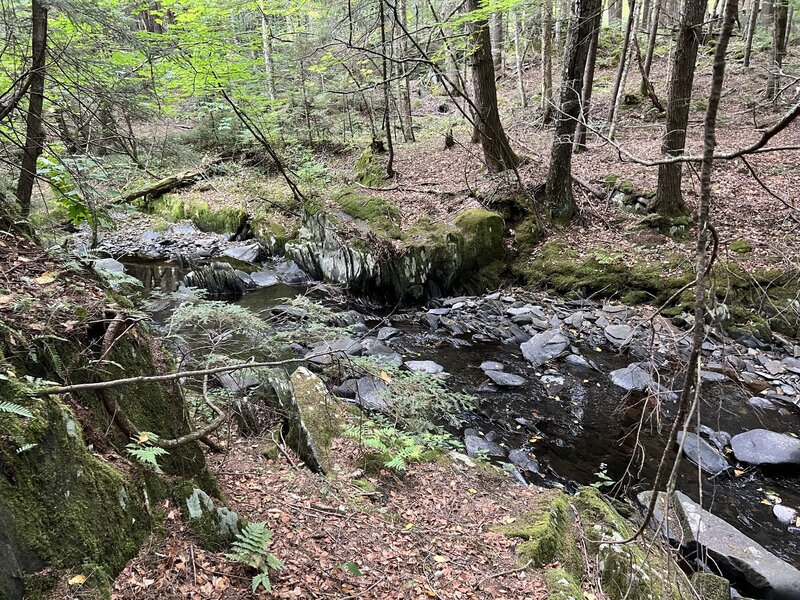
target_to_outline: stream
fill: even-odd
[[[650,489],[677,403],[666,390],[680,388],[680,379],[674,382],[676,358],[688,349],[688,338],[680,332],[662,329],[652,338],[638,309],[595,302],[572,302],[513,289],[481,297],[448,299],[432,303],[429,308],[383,309],[367,308],[352,299],[343,305],[312,291],[316,299],[343,312],[356,309],[372,335],[383,325],[399,330],[383,342],[405,359],[436,361],[448,375],[450,389],[478,397],[479,409],[463,416],[466,428],[451,432],[462,437],[466,430],[504,454],[517,449],[538,468],[524,472],[527,480],[540,485],[573,487],[610,480],[605,490],[633,499],[638,492]],[[800,527],[782,525],[773,514],[774,499],[779,496],[784,506],[800,508],[800,466],[750,467],[711,476],[688,460],[681,461],[677,488],[698,502],[704,506],[790,564],[800,567]],[[733,435],[756,428],[796,435],[800,430],[800,415],[797,404],[800,393],[800,372],[786,371],[764,385],[768,401],[752,404],[753,390],[727,376],[731,364],[741,368],[748,382],[763,376],[762,364],[779,357],[774,350],[744,348],[727,339],[717,338],[707,342],[699,423],[714,431]],[[144,290],[174,291],[189,270],[172,263],[124,261],[126,272],[143,282]],[[660,411],[653,411],[654,395],[635,390],[627,391],[612,383],[609,374],[639,361],[653,361],[663,379],[658,382]],[[537,368],[521,354],[519,345],[534,334],[555,327],[569,332],[569,348]],[[231,300],[252,311],[263,312],[309,290],[309,285],[278,282]],[[512,385],[494,385],[481,366],[487,361],[497,362],[495,369],[514,376]],[[157,324],[170,316],[166,305],[153,316]],[[728,447],[729,464],[736,465]],[[496,455],[498,463],[510,460]]]

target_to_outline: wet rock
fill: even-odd
[[[467,453],[470,458],[483,457],[506,457],[505,450],[498,444],[488,440],[483,437],[474,429],[466,429],[464,432],[464,442]]]
[[[569,347],[569,339],[558,330],[548,330],[541,333],[534,335],[531,339],[520,346],[523,355],[530,363],[534,367],[539,367],[549,360],[561,355]]]
[[[776,600],[797,600],[800,596],[800,571],[775,556],[754,541],[726,522],[705,510],[682,493],[675,492],[678,508],[681,512],[685,538],[682,545],[696,551],[703,549],[708,553],[708,565],[720,570],[721,574],[735,582],[742,581],[759,591],[758,597],[770,597]]]
[[[385,341],[397,336],[398,336],[402,333],[399,329],[389,326],[379,328],[377,335],[377,339],[381,341]]]
[[[748,400],[748,404],[753,407],[756,408],[768,410],[776,410],[778,407],[770,399],[758,396],[754,396]]]
[[[363,356],[377,357],[380,361],[397,366],[402,366],[403,360],[401,355],[388,346],[377,340],[373,339],[367,339],[362,342]]]
[[[125,267],[122,263],[112,258],[104,258],[93,261],[95,269],[112,273],[121,274],[125,274]]]
[[[280,282],[275,272],[268,270],[262,270],[250,274],[250,277],[254,284],[259,287],[269,287],[275,285]]]
[[[582,356],[578,354],[571,354],[566,356],[564,360],[567,364],[574,366],[588,369],[592,369],[594,368],[591,363]]]
[[[229,257],[247,263],[257,263],[263,252],[263,249],[260,243],[256,242],[250,244],[228,248],[222,252],[223,256]]]
[[[276,262],[274,265],[274,269],[277,276],[281,282],[291,285],[296,285],[308,282],[310,279],[307,273],[305,273],[293,260],[285,260],[287,261]]]
[[[791,436],[763,429],[754,429],[734,436],[731,440],[731,446],[737,460],[746,463],[758,465],[768,465],[789,464],[800,465],[800,440]]]
[[[523,377],[502,371],[496,370],[486,370],[485,373],[495,384],[501,387],[519,387],[525,384],[527,380]]]
[[[248,289],[252,289],[255,285],[252,279],[249,274],[243,271],[234,269],[234,271],[241,281],[245,284]]]
[[[206,290],[211,298],[239,297],[246,292],[247,286],[238,276],[232,266],[226,263],[215,262],[191,271],[185,275],[182,282],[186,287],[194,287]]]
[[[787,526],[793,525],[797,522],[798,512],[796,509],[780,504],[776,504],[773,508],[773,513],[780,523]]]
[[[700,370],[699,375],[700,373],[701,380],[705,382],[723,382],[728,380],[728,377],[722,373],[720,373],[713,371],[704,370]]]
[[[390,408],[389,396],[390,394],[387,384],[381,379],[369,376],[358,379],[356,400],[361,406],[370,410],[379,411],[384,411]]]
[[[481,363],[479,368],[484,371],[490,371],[488,370],[497,371],[503,371],[506,367],[501,363],[493,361],[485,361]]]
[[[285,316],[293,319],[300,320],[306,319],[309,315],[308,311],[302,308],[286,304],[280,304],[275,306],[271,309],[271,313],[275,315]]]
[[[405,365],[410,370],[416,372],[421,372],[429,374],[438,374],[444,372],[444,367],[436,362],[428,360],[424,360],[420,361],[406,361]]]
[[[709,434],[709,442],[719,450],[719,451],[724,453],[726,448],[730,445],[732,437],[728,432],[722,431],[717,431]]]
[[[624,324],[613,324],[605,326],[604,333],[607,340],[613,345],[620,348],[630,343],[633,335],[633,328]]]
[[[332,390],[333,394],[339,397],[352,400],[356,398],[358,390],[358,380],[351,378],[344,381],[339,385],[334,387]]]
[[[728,462],[707,442],[694,433],[688,432],[678,432],[678,436],[677,441],[679,445],[683,442],[683,453],[694,463],[700,466],[703,471],[714,475],[729,469]]]
[[[327,365],[339,360],[344,360],[348,357],[361,356],[363,350],[360,342],[350,338],[344,338],[330,342],[321,342],[315,345],[312,349],[306,356],[311,362],[321,365]]]
[[[612,371],[610,375],[612,383],[628,391],[648,391],[659,395],[669,400],[673,400],[677,399],[677,395],[655,381],[648,370],[644,369],[641,363],[632,363],[628,367]]]
[[[538,461],[531,459],[528,453],[520,449],[514,449],[509,452],[508,459],[523,472],[539,473],[540,468]]]
[[[443,307],[445,308],[438,308],[430,309],[428,310],[428,314],[439,316],[443,316],[447,315],[451,312],[450,308]]]
[[[427,325],[431,330],[435,330],[439,328],[440,324],[440,319],[438,316],[428,313],[421,316],[420,320],[423,325]]]

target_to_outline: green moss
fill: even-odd
[[[286,243],[296,238],[298,233],[298,224],[296,219],[280,218],[274,214],[272,214],[262,211],[258,211],[253,217],[251,224],[254,236],[260,241],[264,247],[269,249],[270,254],[275,255],[283,255]]]
[[[562,568],[550,568],[545,571],[545,578],[547,583],[548,593],[547,600],[582,600],[584,596],[578,581],[572,575]]]
[[[731,594],[730,583],[724,578],[711,573],[697,572],[692,575],[691,582],[697,592],[702,600],[730,600]]]
[[[455,218],[455,225],[462,235],[463,242],[462,253],[462,263],[465,269],[480,268],[502,257],[504,250],[503,240],[504,224],[503,218],[497,213],[477,208],[464,211]]]
[[[201,231],[219,233],[231,233],[239,231],[247,223],[248,215],[244,209],[231,207],[211,208],[207,202],[195,199],[188,194],[182,195],[166,195],[150,204],[150,210],[155,214],[173,221],[178,221],[187,219],[192,221]]]
[[[637,194],[637,188],[632,182],[623,179],[616,175],[608,175],[605,179],[606,186],[610,189],[614,189],[620,191],[626,195],[633,195]]]
[[[571,524],[574,517],[565,494],[559,492],[546,508],[538,513],[519,517],[515,523],[497,529],[510,537],[524,539],[516,548],[516,552],[526,561],[530,561],[535,566],[541,567],[557,559],[571,573],[580,578],[583,572],[583,563],[575,542]]]
[[[334,201],[339,205],[344,213],[369,224],[373,232],[380,237],[397,239],[401,238],[400,227],[400,214],[398,209],[391,203],[379,197],[365,195],[357,193],[353,190],[344,190],[333,197]]]
[[[737,253],[747,253],[752,252],[753,248],[751,244],[744,240],[735,240],[730,242],[728,246],[731,251]]]
[[[354,167],[356,181],[368,187],[380,187],[386,178],[386,171],[382,162],[372,149],[368,147],[360,156],[356,161]]]
[[[176,494],[176,498],[183,512],[184,517],[191,527],[193,532],[199,539],[203,547],[210,550],[218,550],[228,547],[234,540],[240,531],[242,523],[236,513],[223,506],[217,506],[214,500],[202,490],[193,487],[189,484],[183,484]]]

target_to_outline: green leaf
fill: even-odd
[[[363,575],[358,566],[358,565],[352,562],[346,562],[339,565],[339,569],[345,570],[349,572],[353,575],[357,577],[362,577]]]

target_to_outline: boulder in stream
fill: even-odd
[[[427,360],[422,360],[420,361],[406,361],[405,366],[410,370],[414,372],[420,372],[430,374],[439,374],[444,372],[445,370],[443,366],[433,361]]]
[[[474,458],[479,457],[483,458],[490,457],[506,457],[506,451],[500,445],[493,441],[489,440],[484,437],[475,429],[468,428],[464,432],[464,442],[468,457]]]
[[[521,345],[520,347],[524,357],[528,360],[533,367],[539,367],[549,360],[554,358],[565,352],[569,346],[569,338],[556,329],[551,329],[537,334]]]
[[[789,435],[762,429],[755,429],[733,436],[731,444],[735,457],[741,462],[758,465],[774,465],[787,464],[800,465],[800,440]]]
[[[695,433],[687,432],[678,432],[678,436],[677,441],[679,445],[683,443],[683,452],[691,461],[699,466],[703,471],[715,475],[721,472],[728,470],[730,467],[727,461],[717,450]]]
[[[501,387],[508,387],[512,388],[519,387],[525,384],[527,380],[520,376],[503,371],[495,370],[486,370],[485,373],[487,377],[492,380],[492,382]]]
[[[660,492],[656,504],[656,522],[663,523],[663,532],[668,538],[678,542],[684,553],[692,557],[702,557],[709,569],[724,576],[734,584],[741,583],[756,590],[757,597],[778,600],[800,600],[800,571],[769,552],[753,540],[728,523],[704,509],[681,492],[675,492],[669,504],[669,513],[664,520],[667,494]],[[652,492],[643,492],[637,497],[642,505],[648,505]]]

